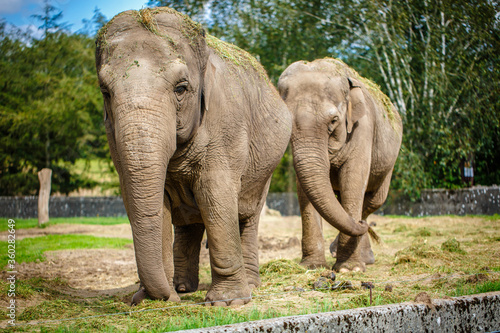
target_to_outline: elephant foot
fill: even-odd
[[[327,268],[329,267],[324,257],[322,258],[306,257],[301,259],[300,265],[309,269]]]
[[[140,304],[144,299],[149,298],[149,297],[144,287],[141,286],[137,292],[133,295],[131,303],[131,306],[134,306]]]
[[[176,263],[175,271],[173,281],[176,291],[180,293],[185,293],[197,291],[199,284],[199,273],[198,262],[194,263],[188,263],[187,267]]]
[[[365,264],[370,265],[375,263],[375,259],[374,254],[371,248],[363,255],[363,256],[365,263]]]
[[[221,306],[242,305],[247,304],[251,299],[251,288],[247,285],[246,285],[237,289],[225,289],[224,291],[220,291],[215,288],[211,287],[206,296],[205,301],[207,306]]]
[[[260,276],[258,270],[257,271],[246,269],[247,282],[250,289],[252,290],[259,287],[261,285],[261,281]]]
[[[366,269],[366,265],[374,264],[375,260],[374,254],[371,248],[369,238],[367,234],[359,237],[350,237],[340,233],[330,246],[330,251],[333,257],[337,259],[334,268],[337,272],[348,271],[360,271],[364,272]]]
[[[335,264],[332,269],[333,270],[340,273],[353,272],[365,272],[366,270],[366,265],[364,262],[358,261],[349,261],[339,262],[339,259]]]
[[[367,249],[369,250],[363,251],[365,252],[361,255],[362,257],[362,259],[366,265],[370,265],[375,263],[375,259],[374,254],[371,248]],[[337,256],[336,246],[332,251],[332,247],[331,245],[330,250],[331,254],[333,258],[336,258]]]
[[[261,281],[260,278],[256,278],[258,279],[248,279],[248,285],[250,289],[251,290],[252,290],[259,287],[261,285]]]
[[[150,298],[145,289],[143,286],[140,286],[139,290],[133,295],[131,303],[131,307],[139,304],[145,299],[150,299]],[[176,292],[172,292],[168,300],[169,301],[176,302],[180,302],[180,297],[178,296]]]
[[[336,258],[337,254],[338,240],[339,237],[337,236],[333,242],[330,245],[329,249],[331,254],[333,258]]]
[[[175,290],[180,293],[185,293],[197,291],[199,284],[199,280],[197,276],[195,277],[197,278],[186,279],[174,278],[174,280]]]

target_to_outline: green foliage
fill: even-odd
[[[33,262],[37,260],[43,261],[45,258],[44,253],[47,251],[52,251],[66,249],[80,249],[103,248],[122,248],[126,245],[132,243],[132,240],[119,238],[107,238],[84,235],[48,235],[40,237],[30,238],[25,238],[19,241],[16,241],[16,263],[29,262]],[[0,248],[4,250],[0,257],[0,267],[5,267],[9,258],[7,255],[7,241],[0,241]]]
[[[66,193],[82,187],[93,187],[98,183],[88,179],[80,174],[72,172],[71,167],[77,159],[109,158],[104,128],[102,124],[102,98],[99,92],[94,59],[94,41],[85,35],[68,34],[62,30],[53,30],[59,26],[55,22],[61,15],[53,18],[45,16],[40,18],[44,23],[45,33],[44,39],[34,39],[27,35],[22,36],[6,32],[3,26],[0,30],[0,65],[3,70],[0,80],[0,129],[0,195],[35,194],[39,187],[37,172],[43,168],[47,167],[52,169],[52,191]]]
[[[334,2],[343,9],[333,22],[343,24],[343,29],[350,33],[349,61],[360,73],[372,78],[379,83],[398,108],[404,120],[403,149],[395,169],[393,187],[401,189],[412,197],[418,196],[421,188],[454,188],[463,186],[460,170],[461,163],[471,159],[476,161],[476,182],[486,185],[498,183],[500,169],[497,162],[499,158],[499,103],[496,92],[499,88],[499,72],[492,69],[499,60],[500,43],[498,43],[498,16],[500,6],[497,2],[479,1],[473,3],[446,1],[435,2],[425,1],[392,2],[386,1],[360,1],[355,3],[339,0]]]
[[[296,176],[293,164],[293,159],[291,150],[291,146],[289,145],[282,158],[279,164],[273,173],[269,190],[269,192],[296,192]]]

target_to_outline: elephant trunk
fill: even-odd
[[[164,220],[171,220],[169,216],[163,216],[170,213],[164,206],[164,188],[168,163],[175,150],[176,134],[175,129],[175,117],[169,121],[159,108],[155,111],[135,107],[119,113],[121,117],[116,120],[116,146],[121,169],[120,181],[125,204],[132,229],[138,274],[142,285],[150,298],[167,300],[171,294],[171,287],[165,274],[162,250],[163,228],[172,227],[164,224]]]
[[[306,195],[315,208],[326,221],[341,232],[351,236],[359,236],[367,232],[368,228],[367,222],[361,223],[356,221],[346,213],[336,197],[330,182],[330,163],[328,157],[328,138],[317,138],[309,136],[298,137],[294,135],[291,140],[294,164],[297,176],[303,190]]]

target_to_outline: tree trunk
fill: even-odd
[[[38,172],[38,176],[40,183],[40,189],[38,199],[38,225],[39,227],[43,224],[49,221],[49,203],[51,187],[51,180],[52,170],[47,168],[43,168],[42,170]]]

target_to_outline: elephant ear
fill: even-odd
[[[216,74],[217,68],[213,60],[213,55],[210,55],[207,62],[204,79],[202,97],[202,104],[203,102],[202,112],[208,111],[210,97],[216,86]]]
[[[348,78],[350,90],[349,93],[349,98],[347,114],[346,121],[347,119],[347,132],[351,134],[353,126],[356,122],[366,114],[366,103],[360,83],[356,79]]]

